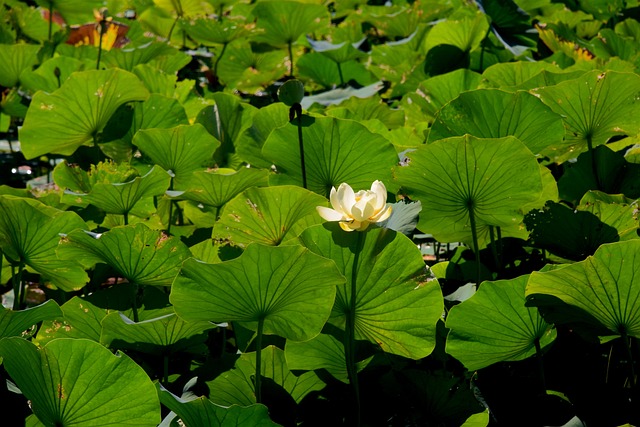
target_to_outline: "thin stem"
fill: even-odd
[[[167,40],[170,44],[172,34],[175,27],[177,23],[180,18],[180,15],[178,14],[173,22],[168,34],[167,39]]]
[[[293,59],[292,46],[292,42],[288,42],[288,50],[290,61],[289,77],[293,77]]]
[[[589,133],[586,137],[587,141],[588,151],[591,157],[591,166],[593,175],[596,182],[596,190],[602,191],[599,177],[597,167],[595,152],[593,148],[592,137]]]
[[[343,87],[344,85],[344,80],[343,73],[341,68],[341,64],[338,62],[336,62],[338,70],[340,81],[340,86]]]
[[[489,226],[489,230],[491,243],[492,253],[496,267],[496,268],[499,273],[502,269],[502,268],[498,254],[497,247],[497,242],[495,238],[494,228],[493,226]]]
[[[169,208],[169,212],[167,228],[167,234],[171,234],[172,219],[173,211],[173,207],[174,201],[170,200]],[[170,181],[169,187],[168,189],[169,191],[173,190],[174,179],[171,176]]]
[[[254,383],[255,389],[256,403],[262,403],[261,386],[261,361],[262,339],[264,324],[264,319],[262,316],[258,321],[258,328],[256,338],[256,366],[255,379]]]
[[[128,211],[126,212],[124,212],[123,217],[124,225],[128,225]]]
[[[539,376],[541,383],[543,394],[546,394],[547,387],[546,386],[546,381],[544,369],[543,356],[540,345],[539,337],[536,337],[534,341],[536,352],[536,356],[538,364]]]
[[[165,352],[163,356],[163,382],[164,386],[167,386],[168,384],[169,362],[169,357],[167,353]]]
[[[359,427],[361,418],[360,409],[360,399],[355,350],[355,323],[357,299],[357,276],[359,260],[364,244],[365,236],[365,232],[357,232],[357,237],[351,274],[351,284],[350,295],[346,317],[345,332],[344,339],[345,355],[348,377],[349,381],[351,385],[355,402],[356,413],[355,414],[356,421],[355,425]]]
[[[134,293],[132,301],[132,308],[134,320],[134,322],[139,323],[138,304],[137,298],[138,300],[139,287],[136,283],[134,286],[135,286]]]
[[[216,206],[215,209],[215,220],[216,222],[219,218],[220,210],[221,206]]]
[[[476,268],[476,282],[477,286],[480,286],[481,272],[480,254],[478,241],[477,230],[475,219],[475,215],[473,205],[468,208],[472,235],[473,249],[475,254]]]
[[[300,160],[302,176],[302,180],[303,188],[307,189],[307,183],[305,163],[304,148],[303,142],[302,125],[302,108],[300,104],[296,103],[292,107],[295,111],[297,120],[298,136],[299,142]]]
[[[483,70],[484,55],[485,51],[486,40],[491,30],[491,27],[489,27],[481,43],[481,49],[479,63],[479,71],[482,72]]]
[[[103,36],[106,26],[106,16],[103,15],[103,16],[99,24],[100,26],[99,42],[98,49],[98,53],[96,65],[96,69],[98,70],[100,69],[100,65],[102,52],[102,48]]]
[[[629,381],[631,388],[635,388],[636,384],[636,376],[632,351],[631,347],[632,341],[632,337],[629,337],[625,331],[622,335],[624,345],[626,349],[629,368],[629,374],[630,376]]]
[[[497,235],[497,243],[498,243],[497,247],[499,258],[499,265],[501,269],[504,264],[504,249],[501,231],[501,227],[496,227]]]
[[[17,310],[21,309],[21,299],[22,277],[22,272],[24,268],[24,264],[21,259],[18,265],[18,269],[17,273],[15,265],[12,265],[12,278],[14,294],[13,310]]]
[[[224,43],[221,51],[216,60],[214,64],[213,71],[213,73],[216,79],[217,82],[218,80],[218,66],[225,52],[228,45],[228,43]]]

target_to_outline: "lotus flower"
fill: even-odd
[[[390,216],[392,208],[386,202],[387,192],[383,183],[377,180],[372,183],[370,190],[362,190],[355,193],[351,187],[346,183],[342,183],[337,190],[333,187],[330,194],[330,201],[333,209],[320,206],[316,208],[320,216],[327,221],[339,221],[340,227],[347,232],[356,231],[363,231],[367,229],[370,223],[374,223],[386,220]]]

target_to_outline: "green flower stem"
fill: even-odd
[[[540,341],[537,336],[534,341],[536,352],[536,357],[538,364],[539,376],[541,383],[542,390],[543,394],[546,394],[547,387],[546,386],[546,380],[545,373],[544,369],[543,356],[540,345]]]
[[[499,244],[498,240],[496,240],[494,228],[493,226],[489,226],[489,230],[491,243],[492,253],[496,267],[496,271],[500,272],[502,271],[502,267],[500,257],[498,253],[497,245]]]
[[[357,276],[360,254],[364,246],[365,232],[357,232],[357,237],[351,274],[351,282],[350,297],[348,301],[348,308],[346,314],[345,334],[344,337],[345,356],[348,378],[351,385],[355,402],[355,412],[356,426],[360,426],[360,399],[355,350],[355,323],[357,299]]]
[[[166,388],[167,387],[169,382],[168,380],[169,366],[169,357],[168,353],[165,352],[163,355],[163,384]]]
[[[473,249],[475,254],[476,266],[476,285],[479,286],[481,278],[481,273],[480,254],[478,240],[477,232],[477,228],[475,220],[475,215],[473,205],[468,208],[472,237]]]
[[[135,284],[134,293],[132,301],[132,310],[134,319],[132,320],[137,323],[139,322],[138,305],[138,296],[141,289],[137,284]]]
[[[288,45],[288,50],[290,62],[289,77],[293,77],[293,59],[292,46],[292,42],[289,42]]]
[[[24,290],[25,288],[23,278],[24,263],[21,259],[18,265],[18,272],[15,271],[15,267],[16,266],[12,265],[12,276],[14,295],[13,310],[20,310],[22,307],[22,301],[24,298]]]
[[[264,319],[262,316],[258,321],[258,327],[256,337],[256,367],[254,384],[255,390],[256,403],[262,403],[261,386],[261,361],[262,339],[263,332],[264,326]]]
[[[123,213],[123,219],[125,227],[127,224],[128,226],[128,211]]]
[[[295,111],[297,121],[298,135],[299,143],[300,159],[302,176],[302,180],[303,188],[307,189],[307,182],[305,162],[304,147],[303,141],[302,126],[302,109],[301,104],[297,103],[292,107]]]
[[[499,259],[499,267],[502,268],[504,264],[504,249],[501,231],[501,227],[496,227],[497,237],[497,243],[498,243],[497,247]]]
[[[228,43],[224,43],[222,49],[215,62],[213,68],[213,74],[216,80],[216,82],[219,82],[218,73],[218,66],[227,48]]]
[[[180,14],[177,14],[176,18],[173,22],[170,28],[169,32],[167,36],[167,40],[170,44],[172,34],[178,21],[180,18],[181,17]]]
[[[632,337],[629,337],[625,331],[622,335],[623,343],[626,349],[629,368],[629,376],[630,374],[629,383],[631,388],[635,388],[636,384],[636,376],[634,364],[634,360],[631,346],[632,344]]]
[[[103,35],[106,28],[106,16],[103,16],[99,24],[100,30],[99,39],[98,52],[96,64],[96,70],[99,70],[100,68],[101,57],[102,53],[102,49]]]
[[[340,81],[340,86],[343,87],[344,87],[344,79],[342,70],[341,65],[339,62],[336,62],[336,63],[338,70]]]
[[[586,137],[587,141],[588,151],[591,157],[591,163],[592,171],[594,178],[596,182],[596,190],[602,191],[599,177],[598,173],[596,160],[595,153],[593,146],[592,138],[591,134],[587,134]]]

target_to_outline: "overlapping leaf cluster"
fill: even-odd
[[[93,16],[101,1],[0,0],[0,129],[9,139],[17,132],[21,156],[51,165],[52,184],[43,177],[28,189],[0,186],[0,233],[2,281],[13,301],[0,315],[1,380],[10,379],[22,392],[15,418],[36,425],[153,425],[180,420],[188,425],[355,425],[343,342],[349,307],[355,306],[356,359],[361,382],[362,421],[370,425],[506,425],[523,425],[522,412],[533,425],[561,424],[574,415],[594,426],[604,420],[588,399],[607,399],[609,422],[634,422],[638,394],[640,250],[639,232],[640,28],[637,2],[455,1],[372,2],[165,0],[108,1],[108,12]],[[327,206],[330,189],[346,182],[358,191],[377,179],[386,184],[395,213],[385,225],[367,230],[362,248],[358,235],[321,222],[315,206]],[[119,48],[100,37],[80,46],[64,43],[79,24],[86,32],[126,23],[128,43]],[[307,95],[292,109],[277,100],[277,89],[295,77]]]

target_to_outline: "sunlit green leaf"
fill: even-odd
[[[250,168],[242,168],[237,171],[226,169],[221,169],[210,171],[202,171],[194,172],[190,180],[188,188],[183,192],[170,193],[171,195],[181,199],[193,201],[199,203],[219,209],[233,198],[246,189],[254,186],[261,187],[267,185],[268,172],[265,170]]]
[[[471,213],[474,217],[480,248],[488,241],[488,226],[508,228],[520,226],[523,216],[522,207],[539,200],[543,190],[541,170],[533,154],[518,139],[511,137],[496,139],[479,139],[468,135],[438,141],[421,147],[408,154],[409,162],[407,166],[396,168],[395,175],[402,187],[411,197],[422,201],[423,211],[429,214],[419,217],[418,227],[421,231],[432,234],[441,242],[472,242]]]
[[[562,117],[552,111],[537,98],[525,92],[510,93],[493,89],[480,89],[462,93],[455,99],[439,110],[429,133],[428,142],[453,136],[461,136],[467,134],[482,138],[498,138],[511,135],[516,137],[521,141],[535,154],[543,153],[548,146],[562,143],[564,135],[564,129]]]
[[[33,158],[43,154],[52,153],[71,155],[78,147],[96,139],[118,107],[128,102],[145,100],[149,95],[148,91],[135,75],[118,69],[76,72],[72,74],[59,89],[50,94],[45,92],[39,92],[34,96],[23,126],[20,131],[21,148],[26,158]]]
[[[515,279],[492,282],[483,282],[476,293],[469,299],[452,308],[447,317],[446,326],[450,331],[447,338],[446,351],[464,364],[467,369],[471,371],[483,368],[498,362],[523,360],[536,354],[536,345],[543,348],[555,340],[556,332],[540,315],[536,308],[525,307],[525,288],[527,284],[528,276],[521,276]]]
[[[15,336],[20,336],[28,329],[42,321],[54,318],[62,314],[61,309],[55,301],[50,300],[40,305],[20,311],[15,311],[4,308],[0,308],[0,338]]]
[[[115,355],[98,343],[83,339],[61,339],[52,341],[42,348],[20,338],[5,338],[0,341],[0,354],[3,358],[4,367],[23,393],[31,402],[31,408],[36,416],[46,425],[69,426],[121,425],[132,426],[143,426],[156,425],[160,420],[160,406],[155,387],[143,369],[122,352]]]
[[[292,1],[279,1],[277,2],[259,2],[253,10],[253,14],[257,19],[257,26],[263,29],[264,33],[260,34],[257,38],[274,46],[281,47],[294,43],[302,35],[312,32],[319,27],[328,23],[328,12],[324,5],[303,3]]]
[[[40,48],[38,45],[26,44],[0,44],[0,63],[4,64],[0,70],[0,86],[8,87],[10,88],[18,85],[20,81],[20,76],[23,71],[29,70],[38,63],[37,54]]]
[[[270,420],[267,407],[257,404],[244,407],[236,405],[225,407],[214,403],[204,396],[187,400],[174,395],[163,387],[158,382],[157,386],[159,391],[160,402],[176,414],[187,427],[194,427],[206,425],[210,427],[239,427],[245,425],[250,425],[254,427],[272,427],[279,426]]]
[[[110,348],[125,349],[132,349],[151,354],[171,354],[181,351],[189,351],[199,353],[207,353],[207,347],[203,344],[207,338],[205,332],[217,326],[209,322],[186,322],[175,315],[172,308],[166,310],[167,314],[153,319],[149,319],[136,323],[122,314],[117,312],[111,313],[102,320],[102,331],[100,342]]]
[[[166,236],[163,232],[150,229],[141,223],[131,226],[117,227],[100,235],[81,230],[67,234],[57,253],[64,259],[77,259],[87,266],[100,262],[113,267],[123,277],[138,285],[170,286],[181,267],[182,262],[190,255],[188,249],[178,238]]]
[[[373,342],[386,352],[416,359],[424,357],[431,353],[435,345],[435,326],[442,313],[443,303],[441,291],[436,281],[428,282],[425,275],[424,262],[419,250],[406,236],[388,229],[371,228],[364,232],[346,233],[336,224],[314,226],[304,231],[300,237],[301,242],[313,252],[333,260],[347,280],[346,286],[339,286],[330,322],[344,328],[345,318],[351,299],[351,288],[354,277],[356,281],[355,324],[355,338]],[[360,238],[365,240],[362,249],[358,256],[355,276],[353,272],[355,259],[354,253]]]
[[[284,246],[276,247],[252,244],[236,259],[216,264],[208,264],[192,259],[186,260],[180,274],[173,286],[170,299],[178,315],[189,321],[236,321],[247,328],[256,330],[259,319],[264,319],[264,334],[275,334],[294,340],[307,340],[318,334],[329,316],[334,299],[337,285],[343,283],[344,279],[331,262],[299,246]]]
[[[563,116],[566,130],[565,141],[553,147],[555,160],[560,161],[575,157],[586,150],[590,144],[594,147],[605,143],[612,137],[618,135],[636,135],[640,130],[640,123],[635,119],[640,113],[640,76],[630,73],[592,71],[578,78],[560,83],[554,86],[542,87],[531,91],[554,111]]]
[[[217,140],[208,133],[203,126],[197,124],[190,126],[183,125],[169,129],[148,129],[137,132],[132,142],[146,155],[150,157],[152,161],[173,174],[173,189],[185,189],[194,171],[203,170],[207,163],[211,162],[213,153],[220,144]]]
[[[627,241],[602,245],[594,254],[583,261],[546,272],[533,272],[529,280],[526,291],[528,301],[533,305],[539,305],[540,296],[549,296],[557,298],[565,303],[582,310],[592,317],[614,334],[640,338],[640,303],[638,299],[637,278],[640,274],[640,240],[635,239]]]
[[[224,373],[208,383],[212,399],[215,403],[226,406],[235,404],[247,406],[256,403],[252,378],[256,371],[256,360],[255,353],[243,353],[235,364],[233,369]],[[326,385],[311,371],[298,376],[294,375],[287,366],[284,353],[280,348],[269,346],[262,350],[262,375],[273,380],[273,386],[267,383],[266,388],[263,381],[263,386],[267,390],[282,388],[288,393],[293,401],[298,403],[308,394],[313,391],[321,390]],[[263,389],[263,396],[267,393]]]
[[[312,225],[321,223],[323,219],[317,214],[316,206],[326,205],[326,198],[297,186],[278,186],[262,188],[249,188],[226,204],[218,222],[214,225],[213,238],[225,241],[243,247],[253,242],[257,242],[270,245],[278,245],[292,240],[306,228]]]
[[[48,281],[61,288],[68,291],[81,289],[88,280],[87,274],[75,260],[59,260],[55,252],[60,240],[60,233],[65,233],[77,229],[87,228],[85,222],[74,212],[61,211],[44,205],[35,199],[18,198],[10,196],[0,196],[0,242],[5,256],[11,259],[16,266],[22,262],[42,275],[44,280]]]
[[[373,181],[378,180],[390,185],[391,169],[399,160],[391,143],[381,136],[371,132],[362,125],[354,121],[331,118],[304,116],[302,122],[302,129],[304,148],[306,174],[308,189],[323,195],[328,195],[332,187],[337,187],[345,181],[354,188],[369,188]],[[270,181],[275,184],[288,184],[301,185],[302,177],[297,125],[292,123],[272,131],[263,148],[263,155],[277,166],[278,173]]]

